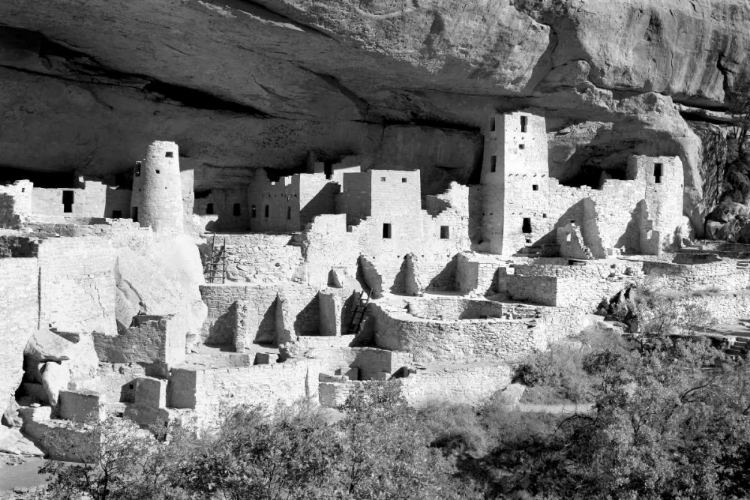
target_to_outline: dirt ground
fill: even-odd
[[[45,483],[47,479],[46,475],[38,474],[38,470],[47,461],[41,458],[16,456],[18,455],[0,454],[0,500],[21,499],[27,498],[32,491]]]

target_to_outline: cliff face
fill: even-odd
[[[367,164],[392,168],[422,168],[432,186],[445,177],[442,167],[466,182],[481,159],[481,127],[492,112],[537,107],[547,114],[552,174],[566,181],[589,169],[622,169],[627,154],[680,154],[686,167],[686,210],[696,222],[702,207],[701,141],[683,117],[699,116],[700,109],[723,110],[726,89],[749,76],[750,4],[742,0],[247,0],[86,0],[52,0],[45,2],[3,0],[0,9],[0,107],[4,124],[0,130],[0,166],[107,176],[127,170],[153,139],[179,142],[183,168],[195,169],[199,187],[235,183],[249,167],[299,168],[310,150],[332,160],[347,154],[364,154]]]

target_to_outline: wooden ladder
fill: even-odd
[[[371,290],[364,299],[363,297],[364,293],[364,289],[355,306],[351,321],[348,329],[347,334],[355,335],[359,333],[366,313],[370,298]]]
[[[220,249],[216,249],[216,236],[214,233],[211,244],[211,254],[204,266],[204,276],[207,283],[225,283],[226,277],[226,239],[224,238],[222,245]]]

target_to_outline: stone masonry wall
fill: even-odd
[[[99,218],[113,218],[119,213],[119,218],[130,218],[131,190],[113,188],[96,181],[84,181],[84,188],[66,189],[32,188],[32,214],[35,221],[51,222],[56,221],[61,222],[70,217]],[[64,192],[72,192],[73,202],[70,206],[70,212],[65,212],[65,205],[63,204]]]
[[[40,327],[56,326],[60,331],[81,332],[90,332],[94,331],[114,335],[117,331],[115,317],[116,292],[114,271],[115,257],[109,241],[93,238],[60,238],[43,240],[39,246],[40,306],[39,323]]]
[[[266,284],[290,281],[303,263],[301,246],[290,244],[292,239],[289,235],[255,234],[232,235],[228,234],[217,234],[215,240],[218,247],[225,245],[226,251],[227,279],[234,282],[245,282],[255,284]]]
[[[377,304],[371,304],[370,313],[375,319],[375,342],[377,346],[386,349],[405,351],[413,354],[416,362],[450,361],[465,362],[484,360],[512,360],[534,351],[543,349],[547,344],[545,328],[535,328],[535,322],[527,320],[507,320],[499,319],[444,321],[420,319],[403,312],[385,311]]]
[[[474,406],[479,405],[488,400],[493,394],[504,389],[512,382],[513,370],[509,366],[502,364],[478,365],[472,365],[437,367],[431,367],[426,370],[419,370],[405,378],[399,380],[401,387],[401,392],[411,406],[419,407],[431,402],[446,402],[452,404],[466,404]]]
[[[738,269],[735,261],[724,260],[712,263],[688,265],[651,261],[647,261],[643,263],[645,273],[653,285],[679,290],[692,291],[711,288],[719,288],[723,291],[745,290],[750,284],[750,271],[746,269]]]
[[[9,185],[0,185],[0,228],[15,228],[25,221],[31,213],[32,195],[33,184],[29,181],[17,181]]]
[[[169,382],[168,391],[168,406],[175,408],[194,408],[198,416],[206,418],[217,417],[222,404],[259,404],[271,410],[277,403],[290,404],[302,399],[317,398],[319,372],[319,363],[314,360],[291,360],[286,362],[244,367],[197,370],[189,369],[175,369]]]

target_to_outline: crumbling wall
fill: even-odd
[[[291,237],[287,235],[255,234],[232,235],[217,234],[214,241],[217,247],[225,246],[227,278],[229,281],[262,284],[290,281],[298,271],[299,266],[303,264],[302,250],[300,246],[291,244]]]
[[[502,317],[504,310],[504,306],[502,303],[478,299],[466,299],[461,297],[449,296],[443,297],[438,296],[420,299],[411,299],[407,300],[409,314],[425,319],[461,320],[470,319],[476,319],[492,317]]]
[[[258,404],[271,409],[278,403],[290,404],[303,399],[317,398],[320,364],[314,360],[290,360],[283,363],[264,364],[245,367],[209,369],[195,369],[181,368],[173,370],[168,387],[168,406],[175,408],[194,408],[199,417],[209,418],[218,416],[218,410],[222,404]]]
[[[513,371],[510,366],[502,364],[478,365],[473,364],[457,366],[453,365],[441,367],[429,367],[425,370],[419,370],[405,378],[397,379],[401,387],[401,393],[411,406],[420,407],[432,401],[477,406],[487,401],[493,394],[506,388],[512,381]]]
[[[39,328],[52,326],[61,331],[78,332],[90,332],[94,331],[114,335],[117,331],[115,310],[116,294],[114,270],[115,256],[109,242],[93,238],[67,238],[49,239],[42,241],[39,247]]]
[[[317,298],[318,288],[294,283],[287,283],[282,285],[205,285],[200,287],[201,294],[209,311],[201,332],[201,341],[206,344],[243,346],[253,343],[277,343],[277,298],[284,300],[291,326],[296,335],[318,335],[320,321],[320,312]],[[237,322],[236,317],[238,303],[247,304],[245,315],[246,329],[244,338],[235,336]]]
[[[465,294],[472,293],[483,295],[497,291],[505,291],[503,290],[498,290],[497,276],[499,268],[507,265],[507,262],[489,254],[468,253],[464,252],[457,256],[456,280],[457,290]]]
[[[38,327],[39,301],[38,262],[36,258],[0,258],[0,343],[2,347],[0,351],[0,414],[4,412],[20,383],[23,375],[24,349],[28,340]]]
[[[172,366],[182,363],[185,359],[186,339],[186,333],[182,327],[170,324],[171,317],[145,316],[135,316],[134,325],[121,334],[113,336],[94,334],[94,345],[98,356],[101,361],[113,363],[155,363],[160,362]]]

